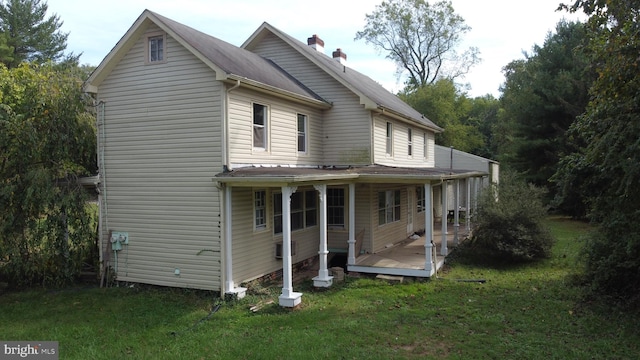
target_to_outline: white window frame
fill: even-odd
[[[401,219],[401,194],[400,190],[389,190],[385,191],[378,191],[378,225],[380,226],[400,221]]]
[[[425,211],[425,207],[426,201],[424,185],[421,185],[416,187],[416,199],[417,213],[421,213]]]
[[[407,145],[408,143],[407,151],[407,155],[411,158],[413,155],[413,147],[412,134],[412,130],[413,129],[409,128],[407,130]]]
[[[424,140],[423,147],[423,156],[425,160],[428,160],[428,136],[426,132],[424,132],[423,135],[423,142]]]
[[[344,188],[327,188],[327,225],[329,229],[345,229],[346,216],[345,209],[345,198],[346,192]],[[341,218],[340,221],[335,221],[339,218]]]
[[[253,190],[253,200],[254,212],[253,210],[254,218],[254,231],[260,231],[267,229],[267,216],[266,201],[267,195],[266,190],[263,189]]]
[[[307,115],[298,113],[297,116],[297,148],[298,154],[306,154],[308,151],[308,140],[309,136],[308,128],[309,124]],[[302,129],[300,128],[302,124]]]
[[[290,211],[292,231],[302,230],[312,227],[317,226],[318,222],[318,214],[317,207],[318,202],[316,190],[307,190],[303,191],[298,191],[292,194],[292,198],[300,196],[301,208],[294,208],[293,202],[291,205]],[[272,197],[273,201],[273,229],[274,235],[282,235],[282,230],[282,218],[283,218],[281,200],[282,202],[282,194],[279,192],[274,192]],[[300,227],[294,227],[293,216],[300,216]],[[308,196],[309,195],[314,197],[313,204],[310,203]],[[277,204],[281,204],[278,208]]]
[[[159,64],[166,63],[167,55],[167,47],[166,34],[162,32],[157,32],[155,33],[151,33],[146,36],[145,62],[147,64]],[[153,48],[151,43],[155,40],[161,40],[162,46],[160,54],[162,58],[160,59],[153,59],[152,52]]]
[[[393,156],[393,124],[390,122],[386,122],[385,152],[387,156]]]
[[[268,147],[268,136],[269,114],[269,109],[267,105],[259,104],[261,103],[253,102],[252,105],[252,145],[254,151],[267,151]],[[257,123],[255,121],[259,119],[256,113],[256,107],[258,106],[263,108],[262,124]],[[258,144],[256,147],[256,134],[262,133],[262,144]]]

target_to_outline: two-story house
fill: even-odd
[[[305,44],[264,22],[240,48],[149,11],[145,10],[88,79],[85,89],[95,97],[97,108],[100,208],[101,261],[122,281],[214,290],[243,296],[242,283],[281,269],[284,277],[280,305],[290,307],[299,304],[302,295],[292,289],[292,267],[294,263],[318,256],[319,270],[313,284],[323,288],[333,283],[326,264],[330,250],[348,253],[347,268],[354,271],[430,277],[436,269],[431,253],[434,222],[434,199],[440,199],[437,189],[448,181],[486,176],[486,172],[435,168],[434,134],[443,130],[368,77],[345,65],[345,54],[339,49],[327,57],[321,39],[314,35]],[[356,263],[359,253],[376,253],[392,243],[404,240],[417,231],[425,231],[425,266],[419,270],[373,268]]]

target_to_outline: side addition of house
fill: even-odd
[[[443,130],[368,77],[349,67],[341,48],[326,55],[323,42],[316,34],[302,42],[264,22],[240,48],[146,9],[89,78],[84,88],[96,98],[98,125],[101,258],[105,271],[112,271],[119,281],[213,290],[244,297],[246,282],[280,270],[284,279],[279,304],[291,308],[300,303],[303,295],[293,289],[293,264],[315,258],[319,269],[313,285],[326,288],[334,283],[328,267],[333,254],[344,254],[347,271],[431,277],[447,250],[447,219],[450,210],[470,209],[477,182],[488,175],[488,171],[437,166],[434,135]],[[389,249],[410,239],[420,242],[416,265],[376,261]],[[469,196],[456,196],[452,206],[443,186],[461,181],[469,184]],[[434,238],[439,220],[441,227],[441,240]]]

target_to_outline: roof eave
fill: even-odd
[[[444,129],[437,126],[431,126],[423,122],[416,119],[400,113],[394,110],[384,106],[376,104],[376,109],[370,109],[394,118],[400,120],[417,124],[432,131],[436,133],[440,133],[444,131]]]
[[[257,91],[282,98],[295,101],[299,103],[304,103],[320,109],[328,109],[333,106],[325,101],[324,101],[298,94],[272,86],[241,76],[233,74],[229,74],[226,79],[235,82],[240,81],[240,83],[250,87]]]

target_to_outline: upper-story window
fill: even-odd
[[[386,126],[386,154],[390,156],[392,155],[393,147],[393,128],[391,123],[387,121]]]
[[[423,132],[423,156],[426,161],[428,158],[428,139],[426,131],[424,134]]]
[[[147,37],[147,50],[146,63],[161,63],[165,62],[166,58],[165,53],[166,48],[165,46],[166,42],[166,38],[164,34],[152,34]]]
[[[267,150],[267,135],[268,115],[267,106],[255,103],[253,105],[253,146],[254,150]]]
[[[299,153],[306,153],[308,144],[307,145],[308,139],[308,116],[301,114],[297,114],[297,149]]]
[[[412,156],[412,149],[413,145],[412,136],[412,130],[409,128],[407,132],[408,139],[407,137],[408,145],[408,156]]]

